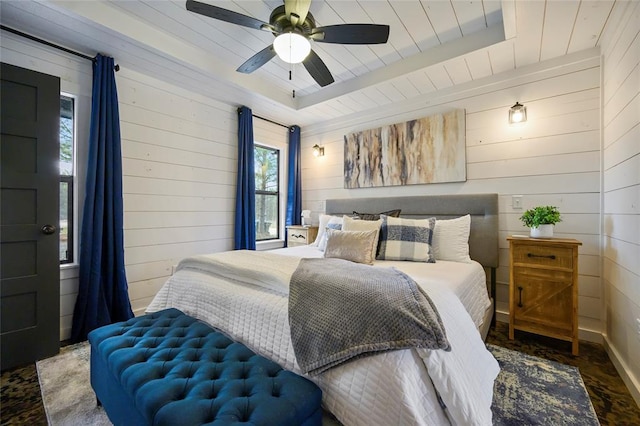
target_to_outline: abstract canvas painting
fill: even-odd
[[[465,112],[462,108],[414,120],[349,134],[344,136],[344,166],[345,188],[358,188],[466,181],[465,126]]]

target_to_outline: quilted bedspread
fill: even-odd
[[[440,313],[452,351],[446,352],[441,350],[409,349],[385,352],[344,364],[311,378],[323,391],[323,407],[331,412],[345,425],[387,425],[391,424],[414,425],[490,425],[493,383],[499,371],[498,364],[485,347],[471,319],[456,296],[445,287],[419,283],[429,295]],[[147,313],[173,307],[206,322],[287,369],[301,374],[292,346],[288,321],[288,281],[300,259],[269,253],[237,251],[185,259],[149,305]],[[260,283],[260,264],[266,268],[265,284]],[[443,410],[438,400],[438,394],[447,408]],[[215,272],[219,269],[225,271],[220,275]]]

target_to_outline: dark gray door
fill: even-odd
[[[1,63],[0,126],[0,303],[0,347],[0,361],[2,370],[54,355],[59,351],[60,294],[59,267],[59,139],[60,83],[59,78]]]

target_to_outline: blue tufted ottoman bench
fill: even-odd
[[[174,308],[102,327],[91,332],[88,337],[91,345],[91,383],[97,398],[115,425],[280,425],[320,425],[322,421],[321,390],[313,383],[254,353],[245,346],[232,340],[205,324]]]

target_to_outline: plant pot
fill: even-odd
[[[540,225],[536,228],[530,228],[530,236],[533,238],[552,238],[553,236],[554,225],[550,224],[544,224]]]

